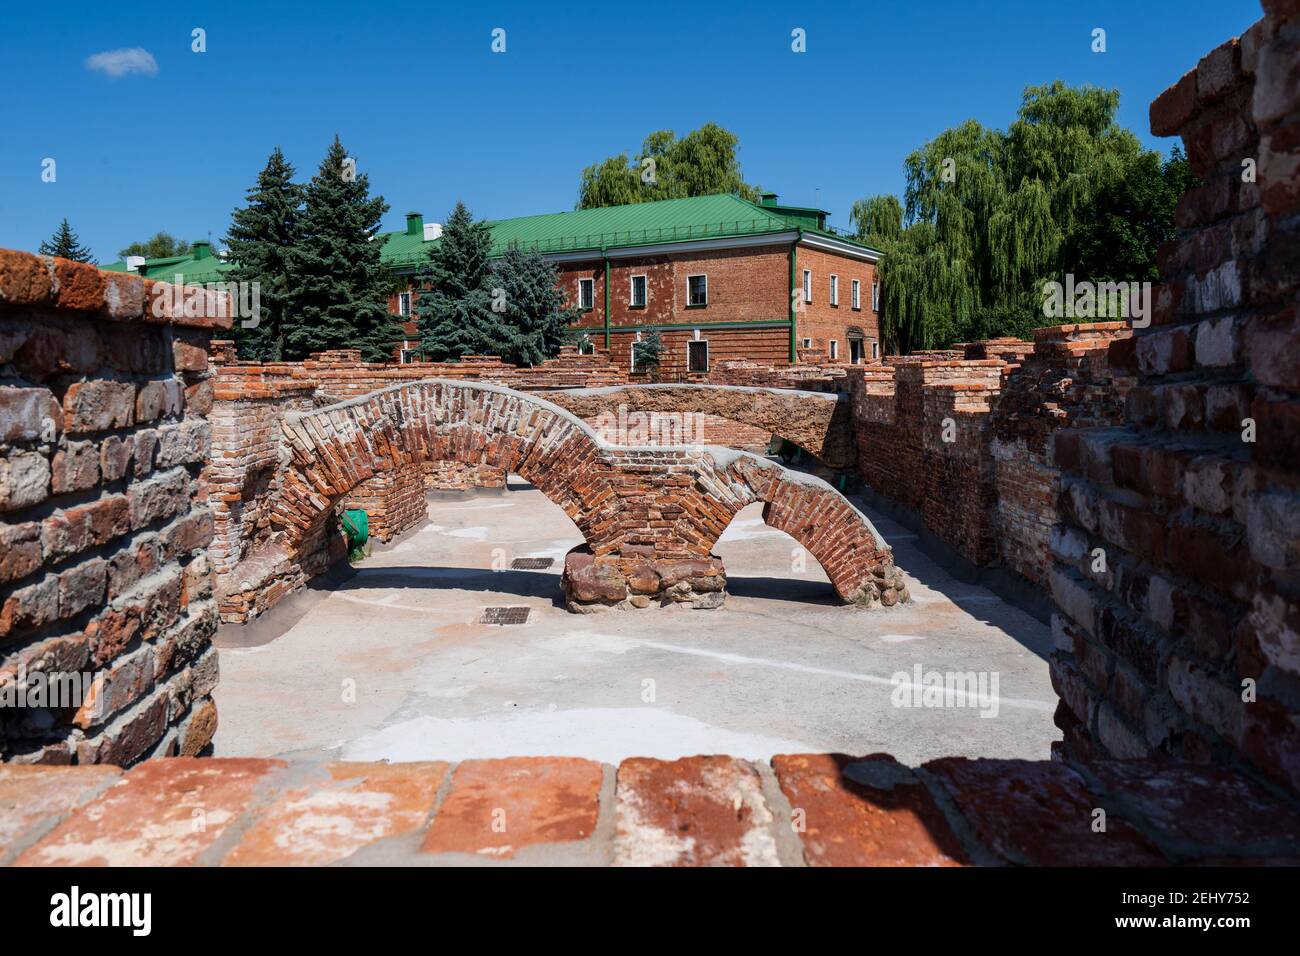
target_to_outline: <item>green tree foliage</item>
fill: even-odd
[[[1159,274],[1153,251],[1174,235],[1173,210],[1181,196],[1196,183],[1182,149],[1174,145],[1169,157],[1162,162],[1158,154],[1147,150],[1139,156],[1129,174],[1111,184],[1098,196],[1095,215],[1080,224],[1067,243],[1064,258],[1076,274],[1098,279],[1120,281],[1125,279],[1156,280]]]
[[[761,189],[744,182],[737,157],[738,137],[711,122],[678,140],[672,130],[655,131],[644,139],[641,150],[629,161],[626,154],[610,157],[583,170],[579,190],[578,209],[584,209],[723,193],[736,193],[746,199],[757,200]]]
[[[190,252],[192,246],[188,241],[176,239],[167,232],[160,231],[147,240],[132,243],[119,251],[119,257],[124,258],[132,256],[139,256],[148,259],[154,259],[184,256]]]
[[[652,330],[644,335],[641,341],[633,343],[633,362],[636,370],[646,370],[651,380],[658,380],[658,371],[665,349],[660,333],[656,330]]]
[[[539,254],[509,249],[497,263],[491,275],[492,306],[497,318],[495,325],[497,344],[492,351],[506,361],[521,365],[534,365],[554,356],[567,340],[569,326],[579,317],[576,309],[566,306],[565,297],[558,284],[558,269]]]
[[[873,239],[879,243],[896,242],[902,231],[903,209],[897,197],[890,194],[878,195],[855,201],[850,210],[850,223],[856,229],[858,236],[864,240]]]
[[[860,238],[880,249],[882,335],[887,349],[904,351],[1000,335],[1026,336],[1032,328],[1058,320],[1043,317],[1042,282],[1073,272],[1077,279],[1140,281],[1153,277],[1156,248],[1172,234],[1172,209],[1187,182],[1186,163],[1177,155],[1162,166],[1158,155],[1142,149],[1136,137],[1114,121],[1119,92],[1057,83],[1026,88],[1017,118],[1006,131],[989,130],[973,120],[947,130],[906,157],[905,215],[895,215],[902,205],[893,197],[874,197],[854,204],[853,219]]]
[[[65,216],[61,224],[50,239],[40,243],[38,250],[41,255],[55,256],[83,263],[97,264],[89,249],[81,245],[77,236],[70,226],[69,222]]]
[[[240,356],[249,360],[278,361],[285,356],[285,317],[291,290],[290,252],[298,240],[304,188],[293,181],[294,169],[277,146],[257,178],[256,184],[247,191],[247,204],[234,211],[225,242],[231,258],[238,266],[230,275],[231,281],[259,282],[260,307],[257,327],[245,329],[239,319],[234,322],[231,333],[237,342]]]
[[[388,206],[382,196],[370,197],[368,176],[357,172],[356,165],[336,136],[317,172],[305,190],[297,240],[288,257],[288,303],[283,319],[285,357],[297,359],[322,349],[359,348],[365,361],[391,360],[394,343],[401,339],[402,330],[396,316],[388,311],[387,298],[392,284],[380,258],[380,243],[373,241]]]
[[[424,356],[431,361],[455,360],[464,355],[490,353],[498,343],[497,319],[492,310],[489,256],[493,245],[487,222],[475,222],[463,202],[459,201],[445,223],[440,240],[431,247],[428,261],[417,277],[418,292],[415,308]]]

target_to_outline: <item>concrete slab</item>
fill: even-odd
[[[537,755],[573,756],[614,763],[630,756],[670,759],[714,752],[763,761],[780,752],[891,753],[908,764],[951,755],[1045,759],[1058,732],[1051,721],[1056,702],[1044,658],[1051,644],[1047,627],[982,588],[958,582],[921,553],[902,527],[864,507],[895,552],[915,602],[905,607],[864,610],[839,605],[824,572],[790,537],[763,524],[760,504],[741,511],[717,546],[729,572],[729,598],[720,610],[674,608],[572,615],[559,604],[562,556],[582,539],[569,519],[541,494],[514,477],[507,492],[457,501],[430,500],[428,524],[363,560],[352,577],[304,594],[256,624],[257,641],[235,626],[222,629],[217,754],[357,760],[448,760]],[[528,624],[502,627],[476,623],[485,606],[531,607]],[[984,696],[953,694],[951,678],[968,673],[983,681]],[[515,557],[555,557],[550,570],[508,570]],[[939,694],[924,691],[937,678]]]

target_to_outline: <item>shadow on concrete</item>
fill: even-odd
[[[353,566],[333,581],[314,580],[308,587],[314,590],[341,591],[364,589],[459,590],[469,591],[494,592],[522,597],[551,598],[554,606],[564,607],[559,574],[549,572],[511,569],[499,571],[458,567],[418,566],[365,568]]]

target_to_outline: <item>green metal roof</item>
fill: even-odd
[[[580,252],[695,240],[787,233],[797,229],[838,239],[866,249],[871,248],[849,237],[811,226],[809,212],[820,212],[796,207],[765,207],[729,194],[705,196],[513,218],[488,222],[493,242],[492,256],[501,256],[511,246],[542,253]],[[148,260],[138,271],[143,277],[172,282],[178,274],[187,283],[221,282],[235,264],[212,255],[202,243],[187,256]],[[393,270],[408,270],[422,263],[436,239],[425,241],[418,214],[408,214],[407,229],[377,235],[374,241],[382,243],[381,260]],[[110,271],[127,271],[124,260],[102,267]]]
[[[183,284],[203,284],[228,280],[227,273],[236,268],[234,264],[213,254],[205,239],[194,244],[190,252],[182,256],[148,259],[135,272],[142,277],[167,282],[179,282]],[[100,267],[107,271],[128,272],[125,259]]]
[[[500,256],[511,246],[542,253],[590,251],[672,242],[788,232],[797,228],[838,238],[866,248],[863,244],[828,230],[810,228],[808,215],[787,215],[729,194],[713,195],[514,218],[489,222],[493,243],[492,256]],[[404,231],[380,234],[385,244],[380,256],[394,268],[417,264],[436,240],[425,241],[421,232]]]

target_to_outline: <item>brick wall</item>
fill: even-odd
[[[1266,17],[1241,36],[1212,51],[1150,107],[1153,133],[1182,136],[1193,171],[1203,180],[1177,206],[1178,238],[1163,249],[1153,324],[1110,348],[1109,362],[1136,375],[1121,428],[1070,431],[1056,435],[1055,458],[1067,478],[1059,501],[1063,527],[1054,546],[1053,593],[1059,607],[1052,675],[1062,699],[1057,716],[1069,753],[1130,757],[1164,753],[1194,761],[1248,764],[1294,789],[1300,787],[1300,494],[1300,318],[1297,313],[1297,281],[1300,276],[1300,125],[1300,9],[1293,3],[1270,0]]]
[[[208,551],[214,517],[197,479],[211,446],[207,416],[214,400],[206,351],[211,330],[230,327],[224,298],[189,289],[179,312],[172,307],[171,287],[62,260],[0,250],[0,688],[33,687],[37,674],[87,677],[71,706],[0,707],[0,756],[7,761],[129,764],[149,755],[197,754],[209,744],[217,723],[211,692],[217,680],[216,654],[210,643],[217,621]]]
[[[1019,359],[1019,365],[1008,372],[992,423],[991,446],[997,507],[997,552],[1005,565],[1035,584],[1045,585],[1051,561],[1050,540],[1058,519],[1056,505],[1060,475],[1053,456],[1053,436],[1062,429],[1117,424],[1122,418],[1125,398],[1133,381],[1132,376],[1112,369],[1107,358],[1110,343],[1129,334],[1125,323],[1100,323],[1089,325],[1036,329],[1032,350],[1026,351],[1003,343],[978,343],[992,347],[989,351]],[[971,345],[967,351],[986,351]]]
[[[849,363],[848,329],[853,326],[865,336],[864,362],[872,361],[871,343],[880,344],[879,316],[872,308],[872,284],[875,279],[875,266],[871,263],[825,251],[800,246],[796,258],[796,285],[800,291],[796,327],[797,343],[801,348],[805,339],[811,339],[810,347],[827,362]],[[803,272],[811,269],[812,303],[805,302],[802,293]],[[852,309],[852,282],[855,278],[861,282],[860,309]],[[838,277],[838,307],[830,302],[830,278],[833,274]],[[838,353],[835,359],[830,358],[830,340],[838,342]]]

